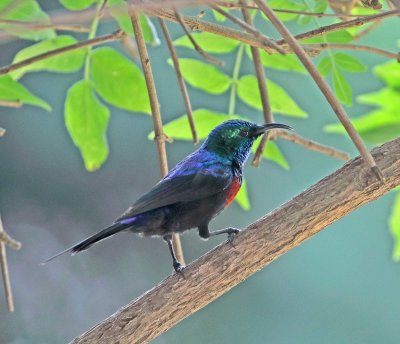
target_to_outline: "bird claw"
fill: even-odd
[[[182,274],[183,274],[184,269],[185,267],[181,264],[178,262],[174,262],[173,265],[175,272]]]
[[[239,229],[235,228],[230,228],[228,232],[228,243],[229,241],[232,245],[233,247],[233,243],[234,239],[236,236],[240,231]]]

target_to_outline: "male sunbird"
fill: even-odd
[[[259,125],[241,120],[228,120],[213,129],[201,147],[180,162],[157,184],[147,193],[141,197],[114,222],[111,226],[88,238],[68,249],[48,259],[47,262],[66,252],[73,254],[87,249],[95,243],[121,231],[129,231],[147,236],[162,236],[168,245],[172,258],[174,268],[176,272],[183,272],[183,266],[176,258],[172,244],[172,234],[181,232],[197,227],[200,237],[206,239],[212,236],[226,233],[230,240],[240,231],[235,228],[228,228],[209,232],[209,222],[232,202],[241,187],[242,179],[242,168],[249,156],[251,148],[256,138],[271,129],[278,128],[292,130],[288,125],[274,123]]]

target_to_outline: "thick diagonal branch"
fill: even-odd
[[[157,147],[160,165],[161,175],[164,177],[168,172],[168,167],[165,143],[166,136],[163,131],[163,127],[160,110],[152,71],[150,61],[145,42],[138,14],[135,10],[131,7],[129,12],[131,19],[139,54],[144,74],[152,112],[153,125]],[[184,265],[184,259],[180,240],[178,234],[174,234],[173,239],[173,243],[176,255],[179,261]]]
[[[264,267],[280,256],[355,209],[378,198],[400,184],[400,137],[374,149],[372,153],[376,161],[386,178],[386,183],[377,182],[371,171],[359,157],[350,161],[337,171],[321,180],[288,202],[249,226],[235,237],[234,246],[227,243],[218,246],[185,268],[185,278],[177,274],[172,275],[101,323],[73,341],[74,344],[83,343],[145,343],[169,329],[186,317],[192,314],[227,292],[232,288]]]

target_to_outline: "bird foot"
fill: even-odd
[[[234,239],[236,236],[240,231],[239,229],[235,228],[229,228],[227,231],[228,237],[228,241],[232,244]]]
[[[176,261],[172,263],[174,264],[173,265],[175,272],[183,274],[184,268],[185,268],[182,264],[177,261]]]

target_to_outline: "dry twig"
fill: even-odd
[[[155,138],[159,158],[161,174],[164,176],[168,173],[168,167],[165,143],[165,133],[164,135],[160,110],[150,61],[147,51],[139,18],[137,12],[131,7],[129,11],[130,15],[141,62],[144,74],[152,112],[153,126],[155,134]],[[180,263],[184,265],[184,259],[180,240],[178,234],[173,234],[173,243],[176,256]]]
[[[14,312],[14,304],[12,290],[10,281],[9,272],[6,253],[6,245],[7,245],[14,249],[20,249],[21,243],[11,238],[4,230],[2,222],[0,216],[0,266],[1,264],[3,282],[5,293],[9,312]]]
[[[206,61],[216,65],[221,66],[220,67],[224,65],[224,62],[207,54],[199,45],[196,41],[187,27],[185,23],[182,19],[182,17],[180,13],[175,9],[175,15],[179,24],[182,28],[185,33],[192,44],[194,48]]]
[[[179,62],[176,52],[169,34],[168,29],[163,19],[158,18],[164,36],[168,46],[173,63],[181,93],[183,98],[186,111],[194,143],[197,144],[198,142],[198,137],[193,116],[191,104],[189,96],[186,85],[181,73]]]
[[[265,123],[273,123],[273,117],[269,100],[268,91],[266,84],[266,81],[264,69],[261,60],[260,54],[257,47],[251,47],[251,53],[253,58],[253,62],[256,74],[258,86],[260,94],[260,98],[262,103],[263,115]],[[252,163],[253,166],[258,166],[267,143],[271,132],[268,132],[264,134],[262,139],[257,149],[254,157]],[[243,7],[241,11],[243,15],[244,20],[248,25],[253,26],[252,19],[247,8]],[[244,0],[239,1],[242,5],[245,4]]]
[[[101,344],[120,343],[146,343],[167,330],[188,316],[207,305],[288,251],[297,246],[331,224],[361,206],[378,198],[400,184],[400,138],[374,149],[372,153],[386,177],[386,184],[379,183],[359,157],[348,162],[341,168],[312,186],[282,206],[250,225],[235,238],[234,247],[229,243],[221,244],[185,268],[185,278],[175,273],[84,334],[74,340],[72,344],[93,343]]]
[[[15,70],[19,69],[39,61],[71,51],[86,47],[93,46],[105,43],[114,41],[119,40],[123,37],[124,33],[118,29],[114,33],[79,42],[75,44],[52,50],[32,57],[11,65],[2,67],[0,69],[0,75],[3,75]]]
[[[302,47],[286,27],[266,3],[262,0],[255,0],[260,9],[261,9],[284,39],[291,47],[310,74],[328,101],[340,121],[344,127],[366,163],[372,170],[379,180],[383,181],[384,179],[382,174],[364,143],[348,117],[343,107],[335,96],[327,83],[320,74]]]
[[[316,52],[327,49],[340,49],[347,50],[364,51],[384,56],[393,59],[395,59],[400,62],[400,53],[395,53],[384,50],[379,48],[363,45],[354,44],[328,43],[319,43],[315,44],[305,44],[301,46],[306,49],[308,53],[313,50]]]
[[[0,106],[6,107],[19,108],[23,105],[21,101],[4,100],[0,100]]]

